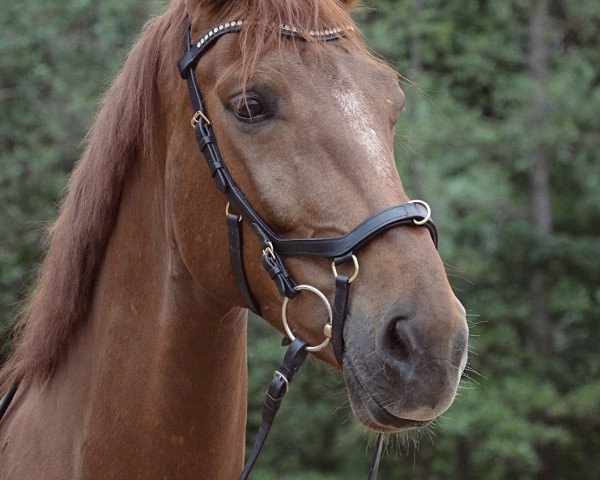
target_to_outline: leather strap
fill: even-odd
[[[260,310],[250,290],[245,271],[243,260],[243,231],[241,217],[228,212],[226,216],[228,235],[229,251],[230,263],[234,279],[237,289],[245,304],[249,308],[255,313],[260,316]]]
[[[336,286],[333,307],[332,332],[331,343],[335,358],[341,370],[343,370],[344,340],[343,333],[347,309],[349,290],[349,277],[338,274],[335,280]]]
[[[427,218],[427,210],[423,205],[416,203],[406,203],[390,207],[380,211],[365,220],[345,235],[328,238],[284,239],[271,232],[268,234],[276,252],[283,256],[298,256],[334,258],[343,256],[354,250],[386,230],[399,226],[409,226],[414,225],[413,221],[419,221]],[[434,245],[438,245],[437,230],[430,220],[425,226],[429,229]]]
[[[295,289],[296,283],[291,276],[276,253],[272,251],[265,251],[262,260],[262,264],[266,271],[277,287],[279,294],[283,297],[293,298],[297,295],[297,291]]]
[[[378,475],[378,470],[380,462],[382,452],[383,442],[383,434],[379,433],[377,437],[375,450],[374,454],[369,473],[368,480],[376,480]]]
[[[344,341],[343,332],[347,311],[350,284],[348,276],[337,274],[335,281],[336,285],[333,308],[332,333],[331,344],[337,362],[341,369],[343,369]],[[369,473],[368,480],[376,480],[378,475],[378,470],[381,458],[383,439],[383,434],[379,433],[377,437],[376,445]],[[344,257],[335,259],[334,262],[336,266],[348,261],[352,258],[351,253]]]
[[[246,480],[248,477],[256,461],[265,442],[274,420],[277,414],[284,396],[287,392],[292,381],[295,375],[304,362],[308,353],[306,350],[308,343],[298,337],[288,345],[288,348],[282,362],[276,371],[266,393],[262,414],[262,422],[251,453],[238,480]]]

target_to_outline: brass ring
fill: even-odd
[[[352,259],[354,266],[354,271],[353,275],[349,278],[348,283],[352,283],[358,276],[359,272],[359,264],[356,256],[352,254]],[[335,277],[339,276],[338,275],[335,262],[336,261],[332,262],[332,270]]]
[[[295,291],[308,290],[314,294],[323,301],[326,307],[329,319],[325,326],[326,327],[332,323],[333,314],[331,306],[326,296],[319,290],[309,285],[299,285],[295,287]],[[296,338],[290,329],[287,318],[287,306],[290,300],[287,296],[282,303],[282,320],[285,331],[289,339],[293,342]],[[306,350],[310,352],[316,352],[325,348],[330,343],[330,338],[326,337],[324,341],[319,345],[306,347]]]
[[[230,214],[229,210],[230,206],[230,202],[227,202],[225,209],[226,216]],[[242,220],[242,216],[238,214],[238,222],[241,222]]]
[[[412,200],[407,203],[414,203],[423,205],[426,209],[427,213],[426,217],[422,220],[413,220],[414,224],[417,225],[423,225],[427,223],[430,220],[431,216],[431,208],[427,202],[420,200],[416,199],[418,200]]]

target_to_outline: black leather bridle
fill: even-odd
[[[430,217],[430,210],[425,202],[415,201],[394,206],[375,213],[346,234],[339,237],[287,239],[277,235],[250,204],[230,175],[219,152],[194,74],[195,67],[203,54],[223,35],[241,31],[244,20],[226,22],[210,29],[194,44],[191,39],[191,26],[189,19],[184,28],[184,54],[178,64],[181,77],[187,81],[188,91],[194,112],[191,123],[198,143],[217,188],[227,197],[226,216],[231,266],[237,289],[248,308],[260,315],[260,311],[248,284],[244,268],[242,253],[242,220],[248,223],[257,236],[263,251],[262,262],[263,266],[275,284],[281,296],[286,298],[283,311],[284,325],[292,341],[284,342],[289,345],[282,363],[276,371],[267,391],[262,414],[262,423],[252,452],[239,478],[243,480],[247,478],[261,450],[285,394],[294,376],[306,358],[308,352],[323,348],[331,340],[334,356],[342,369],[344,348],[343,333],[350,284],[354,278],[337,273],[336,266],[354,260],[355,276],[358,272],[358,262],[353,252],[382,232],[395,227],[417,225],[427,227],[437,248],[437,231]],[[314,287],[297,284],[283,262],[282,257],[321,257],[332,259],[336,286],[334,300],[329,322],[324,329],[326,340],[317,347],[312,347],[299,337],[294,337],[289,328],[285,315],[287,300],[295,297],[301,289],[309,289],[323,297]],[[312,37],[321,42],[335,41],[344,36],[345,29],[339,28],[327,28],[308,32]],[[379,434],[369,479],[376,479],[382,444],[382,436]],[[280,25],[280,35],[295,39],[303,39],[294,26]]]
[[[288,239],[278,236],[260,216],[247,200],[230,175],[219,152],[194,74],[194,70],[201,56],[223,35],[241,31],[244,20],[226,22],[212,28],[195,43],[191,42],[191,25],[188,19],[184,28],[184,54],[178,64],[181,77],[187,81],[188,91],[194,111],[192,122],[196,138],[217,188],[227,197],[226,216],[229,244],[229,254],[234,278],[238,291],[248,308],[260,315],[260,311],[247,283],[242,254],[242,220],[249,224],[258,238],[263,251],[262,262],[263,266],[275,284],[281,296],[285,298],[282,315],[288,338],[283,341],[288,349],[268,388],[263,406],[262,421],[253,449],[238,480],[247,479],[265,441],[289,385],[309,353],[323,348],[331,341],[337,363],[342,369],[344,352],[343,331],[346,316],[350,284],[358,273],[358,262],[353,252],[382,232],[398,226],[422,226],[427,227],[437,248],[437,230],[430,217],[430,209],[425,202],[415,201],[386,208],[369,217],[345,235],[336,237]],[[294,298],[300,290],[311,290],[325,302],[329,313],[329,320],[324,327],[325,341],[317,346],[310,346],[306,341],[293,335],[286,319],[285,310],[288,300]],[[283,262],[282,257],[319,257],[332,259],[332,267],[335,277],[335,291],[333,309],[324,295],[313,287],[297,284]],[[332,28],[308,32],[316,41],[327,42],[340,39],[348,29]],[[0,401],[0,420],[12,401],[20,382],[17,378]],[[368,479],[376,479],[382,448],[382,434],[378,439]],[[280,35],[294,39],[303,39],[294,26],[280,25]],[[352,260],[356,271],[350,276],[337,273],[336,267]]]

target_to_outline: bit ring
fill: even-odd
[[[296,291],[306,290],[316,295],[325,304],[329,320],[325,325],[325,329],[332,324],[333,314],[331,306],[326,296],[321,291],[314,287],[309,285],[297,285],[295,288]],[[287,319],[287,308],[290,298],[286,297],[283,302],[282,307],[282,321],[286,334],[291,341],[294,341],[296,337],[292,332]],[[309,346],[305,349],[310,352],[316,352],[325,348],[329,343],[331,339],[327,336],[323,342],[315,346]]]

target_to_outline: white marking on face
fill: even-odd
[[[335,89],[332,94],[339,104],[345,116],[352,133],[359,143],[365,150],[366,155],[378,175],[387,182],[392,182],[395,174],[386,155],[384,146],[377,133],[371,126],[375,124],[375,120],[365,106],[366,102],[362,101],[355,91]]]

